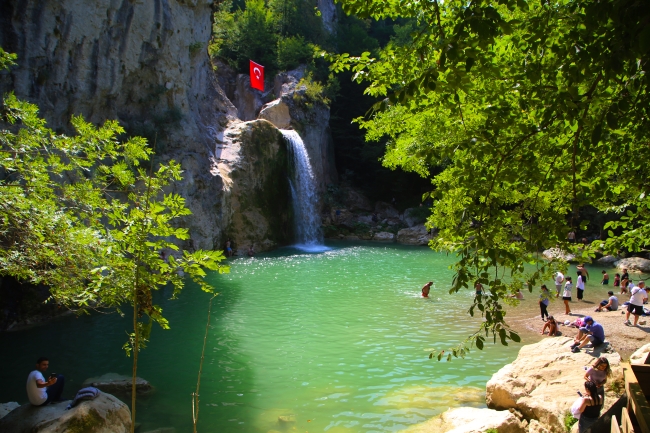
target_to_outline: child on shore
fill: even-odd
[[[571,310],[569,304],[571,300],[572,282],[572,278],[570,277],[566,277],[566,282],[564,287],[563,296],[563,301],[565,305],[565,314],[567,315],[571,314]]]
[[[553,316],[549,316],[541,331],[542,336],[548,328],[548,335],[551,336],[555,336],[559,334],[558,329],[557,323]]]
[[[542,293],[540,295],[539,303],[540,307],[541,315],[542,320],[545,320],[545,316],[549,319],[549,315],[547,309],[547,308],[550,302],[549,297],[549,293],[547,288],[546,285],[542,285],[541,288]]]

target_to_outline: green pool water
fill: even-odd
[[[317,254],[305,254],[288,248],[257,257],[230,260],[231,274],[210,276],[220,294],[214,301],[201,383],[199,432],[378,432],[397,431],[427,419],[455,405],[484,406],[484,385],[494,372],[515,358],[520,345],[486,345],[485,351],[473,351],[468,359],[443,362],[428,359],[429,352],[456,345],[478,326],[480,319],[466,315],[473,293],[447,294],[453,272],[447,269],[454,259],[425,248],[372,243],[365,244],[331,243],[331,250]],[[79,318],[69,316],[32,329],[0,334],[2,347],[0,401],[26,402],[24,384],[37,356],[49,356],[52,371],[66,375],[66,397],[71,397],[85,379],[108,373],[130,374],[131,363],[121,349],[129,327],[129,317],[96,314]],[[210,296],[189,285],[178,300],[168,301],[169,293],[160,293],[159,300],[173,328],[167,331],[155,329],[148,347],[141,353],[139,375],[154,384],[156,391],[139,399],[137,412],[142,432],[172,426],[179,432],[191,432],[191,394],[195,388]],[[435,281],[429,299],[420,298],[420,287],[428,280]],[[521,310],[531,315],[538,310],[535,300]],[[524,344],[538,338],[524,334]],[[278,419],[284,416],[294,421],[285,424]]]

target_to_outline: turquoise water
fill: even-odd
[[[515,358],[520,345],[486,345],[485,351],[473,351],[469,358],[448,363],[428,359],[429,352],[454,346],[475,330],[481,320],[466,315],[474,293],[447,294],[453,273],[448,268],[453,259],[425,248],[372,243],[358,244],[333,243],[330,251],[318,254],[304,254],[290,248],[255,257],[230,260],[231,274],[210,276],[220,294],[214,301],[201,383],[199,431],[240,432],[298,431],[303,432],[377,432],[398,431],[457,405],[484,406],[484,385],[494,372]],[[0,334],[2,347],[0,401],[25,401],[24,382],[37,356],[49,356],[51,370],[66,375],[67,398],[80,386],[84,379],[112,372],[130,375],[131,362],[121,351],[129,324],[129,317],[96,314],[91,317],[66,317],[34,329]],[[138,400],[138,418],[142,432],[162,427],[175,427],[177,432],[191,431],[191,394],[195,388],[210,296],[189,286],[177,301],[165,300],[169,293],[162,293],[159,300],[171,324],[172,330],[153,329],[151,344],[141,353],[139,375],[154,384],[156,391]],[[429,299],[420,298],[420,287],[428,280],[435,281]],[[536,301],[524,308],[527,315],[537,311]],[[286,424],[278,420],[282,415],[293,421]],[[524,342],[531,342],[536,337],[524,335]]]

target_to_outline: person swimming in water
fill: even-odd
[[[430,290],[431,287],[433,283],[431,280],[430,282],[426,283],[422,288],[422,297],[428,297]]]

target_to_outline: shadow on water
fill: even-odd
[[[50,359],[50,371],[66,376],[65,398],[72,398],[86,379],[112,373],[131,376],[132,360],[126,356],[122,348],[131,329],[132,310],[127,306],[122,317],[117,313],[95,313],[80,316],[68,315],[33,328],[0,334],[1,357],[0,362],[0,402],[15,401],[22,404],[27,402],[25,382],[38,357],[45,356]],[[183,427],[183,431],[191,431],[191,394],[195,389],[206,323],[210,294],[203,292],[189,280],[179,299],[171,300],[172,287],[165,287],[155,294],[155,300],[163,309],[165,317],[169,320],[171,329],[163,330],[155,324],[148,347],[141,351],[137,375],[151,382],[155,389],[150,394],[138,397],[138,420],[144,430],[172,426]],[[219,279],[213,279],[218,295],[213,302],[201,390],[209,389],[211,382],[223,381],[218,377],[208,377],[205,373],[205,365],[212,363],[229,363],[228,357],[237,352],[236,335],[228,336],[230,352],[219,359],[212,353],[212,349],[224,336],[214,334],[219,322],[238,301],[241,290],[238,282],[229,281],[227,286],[221,287]],[[187,396],[186,401],[186,407],[178,408],[179,396]],[[124,401],[130,406],[130,395],[117,395]],[[201,415],[209,410],[202,404]]]

